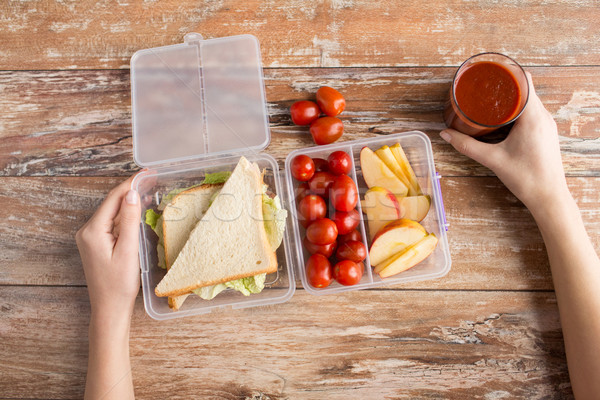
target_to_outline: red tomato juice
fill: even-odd
[[[520,112],[522,108],[521,102],[522,98],[521,89],[517,80],[511,71],[501,64],[489,61],[474,62],[455,78],[454,91],[453,95],[451,90],[451,106],[446,109],[445,118],[447,125],[471,135],[476,136],[490,132],[496,128],[513,120]]]

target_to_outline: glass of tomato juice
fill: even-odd
[[[454,77],[444,112],[444,119],[447,126],[472,136],[481,136],[514,122],[520,115],[526,106],[529,95],[529,86],[525,72],[519,64],[509,57],[498,53],[487,52],[475,55],[466,60],[459,68]]]

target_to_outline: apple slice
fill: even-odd
[[[402,171],[407,178],[411,185],[414,191],[414,195],[418,195],[422,194],[422,192],[415,174],[405,153],[400,144],[396,143],[390,147],[390,151],[391,150]]]
[[[404,196],[408,193],[408,188],[404,184],[386,165],[369,147],[363,147],[360,153],[360,161],[362,173],[367,186],[370,188],[377,186],[386,188],[394,194]]]
[[[367,219],[370,238],[373,239],[377,232],[384,226],[391,221],[399,219],[402,213],[402,211],[395,195],[385,188],[374,186],[365,193],[364,201],[361,202],[362,211],[367,215]]]
[[[381,278],[386,278],[404,271],[418,264],[431,254],[434,250],[438,241],[437,237],[433,234],[429,234],[416,243],[408,247],[403,251],[382,263],[383,268],[378,272]]]
[[[371,265],[376,266],[375,272],[379,271],[377,266],[386,260],[392,257],[406,248],[420,240],[427,235],[426,231],[419,223],[409,219],[399,219],[386,225],[374,236],[369,253],[370,261]]]
[[[429,195],[418,195],[420,196],[396,197],[404,212],[401,218],[407,218],[419,222],[423,220],[426,216],[430,208],[431,203],[431,199]]]
[[[386,165],[402,182],[406,186],[408,190],[408,196],[412,196],[416,194],[410,183],[407,178],[404,174],[390,149],[386,144],[379,149],[374,152]]]

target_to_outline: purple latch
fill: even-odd
[[[436,175],[437,181],[435,186],[437,191],[438,197],[440,199],[440,203],[442,211],[443,219],[443,223],[446,231],[448,231],[449,227],[450,224],[447,222],[444,204],[443,198],[441,190],[440,179],[441,181],[441,176],[436,170]]]

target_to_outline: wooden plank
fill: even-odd
[[[0,72],[0,109],[6,111],[0,115],[0,176],[49,175],[128,175],[137,169],[132,159],[129,73],[124,71],[34,71],[30,72]],[[289,106],[296,100],[310,98],[319,86],[330,85],[339,88],[348,100],[347,110],[342,114],[346,132],[342,141],[417,129],[425,131],[432,140],[437,169],[444,175],[467,176],[492,175],[489,170],[460,155],[437,136],[443,126],[441,111],[454,68],[384,68],[380,69],[265,69],[272,139],[266,151],[282,162],[291,149],[313,145],[307,128],[294,126],[289,117]],[[599,103],[600,68],[581,67],[577,68],[531,68],[539,93],[556,119],[562,136],[561,141],[565,168],[569,175],[600,176],[600,112]]]
[[[76,231],[88,220],[110,189],[123,179],[116,178],[104,178],[100,179],[88,178],[1,178],[0,183],[0,198],[3,205],[0,209],[0,249],[0,284],[55,285],[81,285],[85,283],[79,255],[74,238]]]
[[[253,34],[260,40],[264,65],[272,67],[422,66],[458,65],[471,55],[484,51],[499,51],[514,57],[524,65],[600,65],[600,32],[598,7],[594,1],[538,0],[510,3],[490,1],[466,2],[455,0],[424,2],[417,0],[404,1],[400,4],[391,0],[378,1],[354,0],[316,2],[241,0],[224,2],[183,0],[138,3],[121,1],[115,4],[89,0],[56,4],[37,0],[26,2],[2,2],[0,36],[3,46],[0,58],[1,69],[25,69],[128,68],[131,54],[140,49],[181,43],[185,33],[195,31],[212,38],[241,34]],[[565,35],[565,28],[572,34]]]
[[[540,235],[530,214],[496,178],[445,178],[441,181],[447,216],[451,226],[448,234],[453,263],[450,273],[441,279],[419,283],[410,283],[399,287],[410,288],[512,290],[553,290],[544,246]],[[89,218],[110,188],[116,185],[120,178],[0,178],[0,243],[0,284],[17,285],[85,285],[77,250],[73,239],[76,231]],[[600,185],[600,178],[569,178],[568,182],[581,209],[589,233],[597,249],[600,250],[600,200],[597,189]]]
[[[131,332],[131,352],[134,384],[138,399],[237,398],[284,399],[411,398],[529,398],[569,398],[571,394],[555,297],[550,292],[496,292],[398,291],[373,290],[328,296],[327,301],[300,290],[287,304],[242,310],[225,310],[204,316],[165,322],[152,321],[144,312],[140,298],[136,303]],[[1,329],[3,340],[0,349],[0,393],[5,397],[81,398],[85,378],[89,306],[86,288],[1,287],[0,293],[3,315]]]

